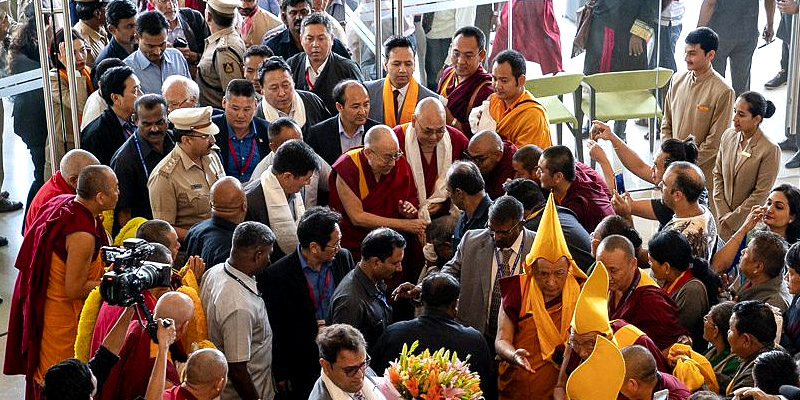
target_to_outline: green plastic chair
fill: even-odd
[[[557,143],[562,145],[562,124],[566,124],[575,137],[576,151],[579,160],[583,161],[581,138],[581,131],[579,122],[582,118],[580,107],[574,106],[573,108],[578,111],[578,117],[563,104],[563,94],[573,93],[574,98],[579,99],[581,95],[580,85],[584,78],[583,74],[577,73],[560,73],[556,75],[526,80],[525,86],[536,98],[539,103],[546,109],[550,124],[556,125],[557,133]],[[574,104],[580,104],[580,99]]]
[[[649,141],[651,154],[654,148],[655,130],[655,119],[664,116],[656,97],[656,92],[667,84],[673,74],[672,70],[660,67],[652,70],[625,71],[593,74],[584,78],[584,82],[590,89],[590,97],[582,99],[581,108],[591,121],[595,119],[606,121],[645,118],[650,119],[649,130]]]

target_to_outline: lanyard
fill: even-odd
[[[239,171],[240,175],[244,175],[248,168],[251,163],[254,156],[256,143],[255,134],[251,139],[251,149],[248,157],[243,167],[239,162],[239,158],[234,148],[230,135],[228,135],[228,144],[231,155],[232,155],[235,166]]]
[[[305,79],[307,84],[309,88],[309,90],[313,90],[314,88],[314,83],[311,82],[308,69],[306,69],[305,74]]]
[[[325,284],[320,294],[319,301],[317,301],[312,287],[307,278],[306,280],[311,300],[315,308],[315,310],[319,310],[323,303],[327,293],[328,288],[330,284],[330,277],[332,272],[329,268],[325,274]]]
[[[509,276],[515,275],[519,263],[521,259],[522,252],[524,244],[524,240],[522,240],[519,247],[514,263],[509,267],[511,267],[510,271]],[[495,256],[497,263],[497,279],[505,277],[502,271],[501,265],[501,260],[499,254],[501,249],[495,247]]]
[[[252,290],[249,286],[238,277],[236,276],[227,269],[227,265],[223,267],[224,271],[232,278],[235,280],[243,287],[248,291],[253,294],[261,298],[261,294],[257,292]]]
[[[149,171],[147,166],[146,165],[140,146],[138,139],[138,135],[134,134],[133,135],[133,140],[135,144],[138,154],[141,163],[145,172],[146,177],[149,177]]]

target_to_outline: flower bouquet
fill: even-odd
[[[426,349],[418,355],[413,354],[418,346],[418,341],[414,341],[410,348],[405,343],[398,360],[391,362],[385,373],[385,377],[388,382],[389,395],[385,396],[389,400],[476,400],[482,398],[482,392],[480,388],[480,378],[478,374],[469,370],[468,357],[464,360],[459,360],[456,353],[442,348],[432,354]]]

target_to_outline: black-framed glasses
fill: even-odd
[[[488,227],[489,230],[491,235],[494,236],[499,235],[504,236],[510,234],[517,228],[519,224],[523,222],[524,221],[520,220],[509,229],[507,230],[496,230],[489,226]]]
[[[341,248],[341,239],[338,239],[333,245],[327,244],[324,245],[325,248],[331,248],[337,250]]]
[[[348,377],[352,377],[356,375],[360,371],[364,371],[369,365],[371,361],[371,357],[367,353],[365,360],[361,363],[357,365],[345,367],[336,367],[341,369]],[[331,364],[334,365],[336,364]]]

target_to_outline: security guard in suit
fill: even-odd
[[[200,87],[200,105],[222,108],[222,99],[226,88],[231,79],[243,79],[243,58],[246,48],[242,38],[235,28],[234,24],[236,8],[241,6],[240,0],[208,0],[205,15],[211,34],[206,40],[205,49],[198,65],[198,83]]]
[[[149,198],[154,218],[169,222],[175,229],[181,241],[190,227],[211,216],[210,196],[211,186],[219,179],[225,176],[223,166],[217,154],[213,149],[215,145],[215,136],[220,130],[211,120],[212,111],[211,107],[177,109],[170,113],[168,118],[174,125],[174,131],[177,144],[173,150],[156,166],[149,176],[148,183]]]

